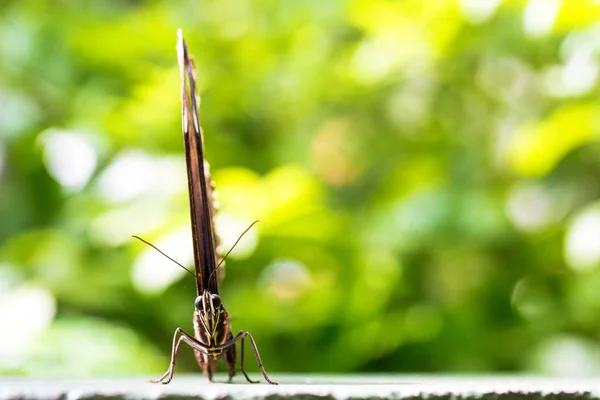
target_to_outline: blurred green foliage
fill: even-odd
[[[130,237],[139,234],[189,266],[192,256],[180,117],[179,77],[175,51],[176,28],[182,27],[197,66],[207,153],[220,196],[219,228],[226,249],[253,219],[261,220],[229,257],[221,291],[235,328],[252,331],[269,372],[454,372],[529,371],[558,374],[586,374],[600,372],[600,100],[597,81],[600,52],[600,3],[590,0],[471,0],[403,1],[381,0],[281,1],[237,0],[80,2],[4,1],[0,8],[0,369],[3,373],[73,375],[141,373],[156,376],[166,370],[174,328],[191,329],[194,281],[176,266]],[[190,350],[183,349],[177,371],[199,371]],[[248,357],[250,371],[258,370]]]

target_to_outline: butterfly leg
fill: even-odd
[[[271,384],[277,385],[279,383],[271,380],[268,376],[263,366],[258,349],[254,340],[252,336],[249,332],[245,331],[240,331],[234,338],[224,344],[220,346],[215,347],[214,350],[226,349],[228,347],[234,345],[237,341],[241,340],[246,337],[250,339],[255,355],[258,365],[266,381]]]
[[[224,359],[228,369],[229,380],[230,384],[236,373],[235,367],[236,359],[236,347],[234,343],[233,345],[228,348],[224,351]],[[228,341],[232,340],[233,336],[229,333]]]
[[[274,381],[271,380],[268,376],[263,366],[259,353],[257,346],[252,336],[249,332],[244,332],[244,336],[242,336],[242,340],[245,335],[249,338],[253,348],[258,365],[266,381],[271,384],[278,385],[278,382]],[[242,344],[243,346],[243,341]]]
[[[240,368],[247,381],[251,383],[259,383],[259,381],[254,381],[250,379],[246,372],[244,368],[244,341],[242,336],[241,343],[241,352],[240,357],[241,355],[240,364]]]
[[[197,340],[191,335],[180,328],[177,328],[174,334],[172,351],[170,364],[168,369],[159,379],[155,380],[148,381],[152,383],[157,383],[168,384],[172,380],[176,358],[180,345],[182,341],[184,342],[194,349],[202,352],[206,352],[207,347]]]
[[[210,359],[207,353],[199,351],[197,351],[197,359],[198,359],[201,366],[204,374],[208,379],[211,383],[212,382],[213,374],[213,369],[211,364]]]

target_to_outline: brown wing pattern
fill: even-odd
[[[183,131],[187,168],[194,253],[197,288],[197,294],[201,295],[205,290],[218,295],[217,274],[213,273],[217,268],[219,260],[217,253],[218,244],[213,219],[215,208],[213,192],[213,185],[210,179],[208,163],[204,159],[204,153],[202,132],[198,115],[195,81],[195,69],[187,51],[186,44],[179,30],[178,35],[178,59],[182,82],[181,90],[182,96],[182,117]]]

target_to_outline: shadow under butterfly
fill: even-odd
[[[149,382],[167,384],[172,380],[176,358],[181,342],[185,343],[193,349],[197,361],[202,368],[205,376],[211,381],[219,359],[223,358],[228,368],[229,382],[236,373],[236,343],[240,341],[241,347],[240,369],[249,383],[259,383],[250,379],[244,368],[244,339],[249,338],[259,367],[266,381],[271,384],[279,384],[269,378],[262,364],[258,349],[252,335],[246,331],[241,331],[234,337],[227,312],[218,293],[218,278],[216,273],[222,262],[217,252],[218,243],[213,218],[215,211],[213,196],[214,187],[209,176],[208,165],[204,159],[203,139],[198,114],[195,83],[195,71],[193,63],[188,54],[186,44],[179,29],[177,47],[179,68],[181,73],[182,113],[183,132],[187,169],[195,265],[195,274],[148,242],[134,235],[134,237],[148,244],[195,276],[196,280],[197,296],[194,303],[195,308],[193,317],[194,335],[190,334],[181,328],[175,330],[172,346],[171,360],[168,370],[158,379]],[[253,223],[240,237],[252,227]]]

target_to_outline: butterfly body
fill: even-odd
[[[233,336],[227,312],[218,295],[214,295],[207,291],[201,296],[196,297],[194,315],[193,319],[195,336],[198,341],[206,345],[207,351],[194,350],[195,356],[205,375],[212,380],[212,374],[216,371],[217,361],[223,357],[227,365],[230,378],[235,375],[235,369],[236,351],[235,346],[230,346],[226,348],[218,348],[233,339]]]

